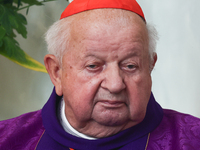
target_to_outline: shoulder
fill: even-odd
[[[2,121],[0,121],[0,149],[17,149],[15,150],[21,149],[21,150],[29,148],[36,145],[38,140],[43,132],[44,130],[42,123],[41,110],[37,111],[24,114],[15,118],[10,119]]]
[[[190,135],[200,139],[200,119],[191,115],[182,113],[176,111],[164,109],[164,114],[163,119],[161,123],[163,123],[160,125],[164,126],[168,125],[168,129],[169,127],[171,128],[175,131],[173,132],[178,132],[184,135]]]
[[[20,129],[20,128],[27,129],[30,127],[35,127],[40,124],[41,124],[42,120],[41,114],[41,110],[37,110],[39,111],[30,112],[25,114],[23,114],[17,117],[6,120],[0,121],[0,135],[2,135],[2,129],[4,130],[8,130],[17,128]]]
[[[182,126],[183,128],[185,127],[192,126],[196,126],[200,128],[200,119],[191,115],[178,112],[173,110],[165,109],[163,110],[164,114],[162,122],[165,124],[166,123],[178,126]]]
[[[173,129],[173,131],[177,131],[183,132],[183,130],[189,132],[193,132],[194,130],[196,131],[200,130],[200,119],[191,115],[182,113],[172,110],[164,109],[163,111],[164,113],[163,118],[161,123],[158,127],[157,129],[160,129],[158,128],[162,127],[162,129]],[[195,131],[194,135],[197,134]],[[200,134],[199,132],[198,136]]]
[[[178,149],[176,150],[182,149],[186,149],[191,150],[195,149],[200,146],[200,119],[196,117],[192,116],[188,114],[184,114],[176,111],[164,109],[163,111],[164,113],[162,121],[158,127],[151,133],[151,137],[150,139],[154,146],[155,147],[162,147],[165,149]]]

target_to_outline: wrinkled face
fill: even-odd
[[[64,55],[62,61],[62,73],[61,80],[62,92],[66,105],[66,115],[71,125],[77,129],[92,124],[112,127],[113,126],[123,126],[126,128],[137,124],[142,121],[145,115],[148,101],[150,96],[151,88],[151,79],[149,67],[148,43],[146,27],[141,18],[133,13],[127,11],[124,15],[133,15],[126,23],[125,25],[121,25],[122,22],[114,21],[108,21],[103,18],[87,17],[86,22],[82,21],[73,24],[74,28],[71,32],[72,35],[69,48]]]

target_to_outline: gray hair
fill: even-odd
[[[153,65],[154,59],[155,54],[156,56],[156,50],[157,42],[159,38],[158,37],[158,33],[156,29],[153,25],[147,23],[146,26],[148,33],[148,41],[149,39],[148,43],[149,41],[148,45],[149,47],[148,46],[150,61],[150,71],[152,71],[154,67]]]
[[[62,19],[57,21],[50,27],[46,33],[45,38],[45,40],[47,44],[47,49],[49,53],[55,55],[61,64],[62,61],[62,57],[64,53],[64,51],[68,48],[70,36],[70,25],[72,21],[72,19]]]
[[[71,17],[72,18],[67,18],[59,20],[52,25],[49,29],[46,34],[45,39],[47,43],[48,52],[51,54],[55,55],[58,59],[61,65],[62,60],[62,56],[64,55],[65,50],[67,50],[69,44],[70,38],[70,25],[74,19]],[[156,46],[158,38],[157,32],[154,26],[149,24],[146,24],[146,26],[148,33],[149,49],[150,65],[154,62],[154,56],[156,53]],[[153,66],[150,66],[151,69]]]

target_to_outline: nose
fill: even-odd
[[[116,66],[111,66],[108,68],[106,68],[103,81],[102,80],[101,87],[103,88],[109,91],[111,92],[109,93],[118,93],[122,91],[122,90],[126,88],[122,74],[120,72],[120,67],[119,69],[118,65]]]

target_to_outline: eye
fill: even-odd
[[[137,65],[130,63],[132,64],[124,64],[122,67],[122,69],[126,71],[131,72],[135,71],[137,69]]]
[[[127,65],[127,68],[130,69],[134,69],[135,67],[135,65]]]
[[[91,64],[92,65],[88,65],[87,67],[93,69],[94,69],[98,66],[97,65]]]
[[[99,64],[88,64],[86,67],[88,71],[90,71],[95,72],[100,70],[101,69],[101,65]]]

